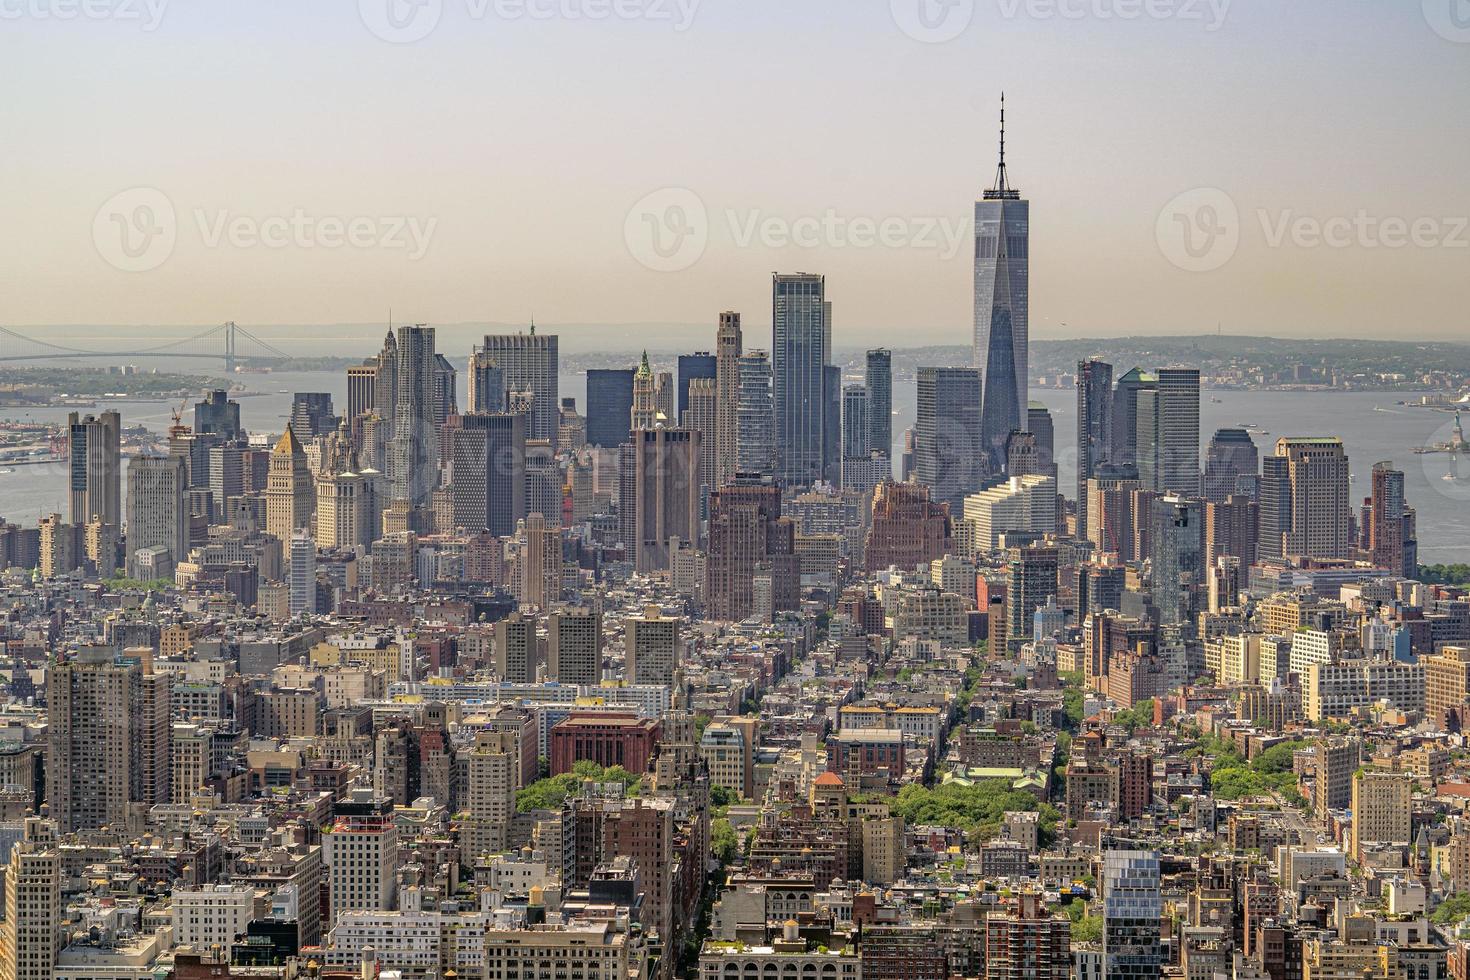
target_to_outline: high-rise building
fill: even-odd
[[[58,953],[63,941],[61,888],[62,870],[54,823],[32,815],[24,820],[21,839],[13,845],[4,874],[4,917],[0,924],[0,980],[50,980],[54,976]]]
[[[434,329],[421,325],[402,326],[398,329],[395,411],[389,448],[388,488],[390,501],[406,501],[410,508],[422,507],[427,503],[434,487],[439,459],[438,430],[434,420],[437,408],[436,374],[438,369]]]
[[[499,367],[508,397],[520,396],[523,404],[528,400],[527,439],[547,440],[555,447],[558,436],[559,394],[559,341],[556,335],[537,334],[533,324],[529,333],[506,335],[486,335],[481,351],[493,356]]]
[[[918,481],[929,487],[936,502],[949,504],[952,514],[958,514],[965,496],[979,489],[987,472],[985,450],[981,441],[982,422],[980,409],[981,379],[977,369],[922,367],[918,369],[917,392],[917,416],[915,428],[915,474]]]
[[[1096,475],[1098,468],[1110,463],[1113,446],[1113,411],[1112,366],[1098,358],[1079,362],[1076,375],[1077,399],[1077,538],[1088,536],[1088,481]]]
[[[461,828],[461,860],[473,862],[485,856],[503,852],[507,849],[510,825],[516,814],[515,797],[517,786],[517,736],[510,732],[481,730],[476,732],[474,742],[465,759],[464,814],[459,820]]]
[[[1352,776],[1361,764],[1361,743],[1355,738],[1331,738],[1318,743],[1314,750],[1316,769],[1314,784],[1314,809],[1318,818],[1325,821],[1330,811],[1343,809],[1350,805],[1352,793]]]
[[[1008,645],[1013,651],[1032,639],[1032,629],[1036,610],[1055,598],[1058,592],[1058,549],[1054,546],[1036,544],[1010,549],[1008,553],[1009,579],[1006,592],[1007,605]]]
[[[227,391],[220,389],[213,389],[205,393],[204,399],[194,405],[194,420],[193,431],[197,434],[216,436],[226,441],[239,440],[245,436],[240,420],[240,406],[238,402],[229,399]]]
[[[473,469],[477,477],[470,481],[473,487],[483,486],[485,526],[494,536],[507,538],[514,534],[517,524],[528,513],[527,492],[527,454],[526,417],[520,414],[500,413],[496,414],[472,414],[460,417],[459,427],[469,435],[463,447],[457,447],[457,456],[451,460],[457,482],[459,473]],[[481,505],[477,498],[468,511],[477,516]],[[457,496],[461,491],[455,486],[453,490]]]
[[[743,354],[743,339],[740,314],[732,310],[720,313],[716,344],[716,412],[715,437],[713,441],[714,471],[706,475],[706,483],[714,489],[722,487],[733,479],[738,467],[739,435],[739,417],[741,394],[741,380],[740,361]]]
[[[1232,495],[1221,501],[1210,501],[1205,504],[1205,565],[1212,568],[1221,557],[1234,557],[1246,569],[1256,561],[1258,547],[1259,506],[1253,498],[1241,495]]]
[[[1038,892],[1024,891],[1015,897],[1014,903],[988,915],[985,920],[985,980],[1069,980],[1072,974],[1070,923],[1065,917],[1053,916]]]
[[[518,611],[513,611],[510,615],[495,624],[495,641],[493,654],[495,673],[501,681],[509,683],[536,683],[539,662],[536,623],[534,616],[527,616]]]
[[[329,899],[332,921],[337,922],[346,912],[388,910],[396,905],[398,857],[398,833],[391,799],[375,797],[372,788],[359,787],[350,791],[349,796],[333,804],[331,821],[322,834],[322,859],[328,871]]]
[[[288,426],[271,452],[265,495],[266,501],[266,531],[287,543],[295,531],[310,526],[314,502],[314,487],[306,454],[293,430]]]
[[[1205,585],[1205,557],[1202,504],[1198,500],[1168,495],[1153,500],[1150,558],[1152,562],[1153,598],[1161,625],[1176,625],[1189,621],[1198,607]]]
[[[397,415],[396,410],[398,391],[398,367],[399,357],[396,337],[390,326],[386,334],[384,343],[376,358],[377,370],[375,374],[375,385],[373,407],[374,414],[381,420],[381,438],[385,447],[389,446]]]
[[[561,531],[558,523],[547,521],[541,512],[532,512],[524,520],[525,539],[521,565],[521,587],[519,598],[522,604],[548,608],[552,603],[560,600],[563,562]]]
[[[471,354],[468,365],[467,391],[469,403],[469,411],[473,413],[497,413],[507,411],[506,386],[504,376],[494,354],[476,347]]]
[[[773,327],[772,356],[775,433],[776,476],[787,486],[806,486],[825,478],[831,461],[824,456],[828,434],[828,411],[835,392],[828,392],[831,345],[831,306],[825,298],[825,276],[800,273],[773,275]]]
[[[781,490],[768,476],[739,473],[733,482],[713,492],[710,501],[709,540],[706,567],[706,617],[715,620],[740,622],[753,614],[753,581],[763,570],[773,581],[775,610],[795,609],[799,594],[799,571],[794,544],[794,524],[782,517]]]
[[[680,621],[677,617],[666,616],[657,605],[648,605],[641,616],[628,617],[625,621],[625,649],[626,671],[630,683],[672,686],[680,661]]]
[[[1354,858],[1361,861],[1364,846],[1371,844],[1396,844],[1406,848],[1412,841],[1412,784],[1414,777],[1409,771],[1355,770],[1352,780],[1352,849]]]
[[[1154,851],[1128,850],[1111,850],[1104,853],[1103,901],[1104,907],[1103,951],[1103,980],[1140,980],[1159,977],[1163,966],[1159,855]]]
[[[1028,403],[1029,285],[1029,203],[1010,185],[1005,161],[1004,104],[1002,99],[1000,157],[995,182],[975,204],[974,317],[973,366],[981,372],[984,387],[983,438],[993,472],[1001,469],[1006,438],[1013,431],[1024,427]]]
[[[1318,559],[1350,557],[1349,463],[1340,439],[1333,437],[1291,437],[1278,439],[1274,455],[1262,460],[1260,531],[1259,550],[1263,557],[1301,556]]]
[[[737,441],[736,472],[775,475],[774,410],[771,363],[765,351],[754,350],[738,358],[739,386],[739,399],[737,411]]]
[[[1221,428],[1215,432],[1207,448],[1203,490],[1205,498],[1212,501],[1222,501],[1232,495],[1255,496],[1258,489],[1260,465],[1259,453],[1248,431],[1240,428]]]
[[[1057,525],[1057,491],[1055,481],[1049,476],[1029,474],[1024,476],[1013,476],[1004,484],[969,495],[963,500],[963,519],[969,526],[969,540],[976,553],[998,549],[1003,535],[1013,535],[1019,532],[1038,536],[1055,532]]]
[[[96,518],[117,528],[122,522],[121,499],[120,414],[115,411],[107,411],[98,416],[80,417],[74,412],[68,416],[70,481],[70,523],[82,526]]]
[[[716,446],[718,411],[717,381],[713,379],[697,378],[691,380],[688,389],[687,407],[683,411],[680,421],[682,427],[698,434],[699,438],[699,483],[710,490],[718,465]]]
[[[1111,459],[1112,465],[1126,469],[1132,468],[1136,477],[1138,439],[1137,418],[1139,396],[1143,392],[1157,388],[1157,375],[1134,367],[1116,380],[1113,396],[1113,420],[1112,424],[1113,440]]]
[[[601,448],[613,448],[627,441],[630,433],[635,368],[621,369],[589,369],[586,374],[587,394],[587,440],[589,444]]]
[[[293,395],[293,402],[287,427],[295,434],[297,440],[302,443],[307,443],[318,436],[330,434],[337,429],[339,421],[333,414],[333,405],[330,393],[322,392],[298,392]]]
[[[676,412],[671,418],[681,420],[689,406],[689,385],[697,379],[715,380],[717,376],[717,356],[706,351],[677,355],[676,366],[677,373]]]
[[[844,460],[867,457],[870,435],[869,400],[869,391],[864,385],[848,385],[843,390],[842,420],[843,424],[842,455]]]
[[[699,542],[700,512],[700,433],[687,429],[637,429],[633,434],[634,458],[634,533],[637,544],[636,567],[642,573],[669,569],[672,539],[695,544]]]
[[[1136,451],[1140,484],[1145,488],[1158,492],[1173,492],[1196,497],[1200,492],[1199,404],[1200,394],[1199,370],[1194,368],[1163,368],[1158,371],[1156,387],[1140,389],[1137,396]]]
[[[366,360],[360,365],[352,365],[347,368],[347,408],[346,419],[350,422],[376,410],[377,378],[379,367],[378,361],[375,357]]]
[[[1039,473],[1056,478],[1058,474],[1055,459],[1055,426],[1049,410],[1044,403],[1034,401],[1029,404],[1027,411],[1026,430],[1035,442],[1038,468]]]
[[[111,648],[90,648],[52,666],[48,686],[48,734],[47,797],[51,816],[62,834],[125,824],[131,810],[141,814],[153,805],[170,801],[170,675],[148,673],[139,662],[116,658]]]
[[[952,544],[952,525],[948,508],[932,499],[929,487],[921,483],[898,483],[887,481],[878,485],[874,491],[872,519],[863,548],[865,569],[870,572],[884,570],[891,566],[902,569],[925,565],[949,552]]]
[[[598,610],[587,607],[560,607],[553,610],[548,617],[548,679],[564,684],[585,685],[598,685],[602,678],[602,617]]]
[[[867,451],[877,451],[890,458],[893,454],[892,417],[892,357],[890,349],[879,348],[866,351],[864,386],[868,394],[868,430]]]
[[[630,425],[632,430],[649,429],[673,424],[673,420],[660,408],[657,387],[657,381],[645,349],[633,380],[633,398],[630,416]]]
[[[289,611],[291,616],[317,613],[316,579],[316,542],[305,530],[292,532],[289,549]]]
[[[1470,699],[1470,646],[1456,645],[1444,645],[1437,652],[1420,658],[1425,667],[1425,688],[1426,718],[1432,725],[1454,733],[1463,730],[1467,717],[1467,703]]]
[[[1363,529],[1365,550],[1369,559],[1375,566],[1387,569],[1391,574],[1412,577],[1417,573],[1417,543],[1412,532],[1413,512],[1407,505],[1405,495],[1405,474],[1386,461],[1374,464],[1371,476],[1371,494],[1366,507],[1367,520]]]
[[[129,577],[140,577],[138,551],[161,547],[175,565],[186,558],[190,545],[187,464],[180,456],[154,457],[136,456],[130,460],[128,468],[127,547],[127,569]]]

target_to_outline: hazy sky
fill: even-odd
[[[1461,0],[830,0],[171,0],[0,0],[0,59],[8,83],[0,111],[8,167],[0,199],[1,324],[294,323],[410,320],[709,324],[723,308],[744,310],[749,327],[768,325],[770,271],[826,272],[838,344],[968,342],[971,318],[969,219],[974,198],[995,173],[997,95],[1006,89],[1011,179],[1031,201],[1033,336],[1197,331],[1470,340],[1470,2]]]

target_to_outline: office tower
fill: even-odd
[[[63,938],[61,889],[62,871],[54,824],[40,817],[29,816],[24,819],[21,839],[13,845],[4,876],[4,915],[0,927],[0,980],[51,980]]]
[[[1232,495],[1222,501],[1210,501],[1205,504],[1205,565],[1212,566],[1222,557],[1235,557],[1246,569],[1255,562],[1257,554],[1260,507],[1253,498],[1240,495]]]
[[[1467,712],[1467,702],[1470,698],[1470,645],[1444,645],[1435,653],[1420,657],[1425,669],[1425,689],[1426,719],[1435,727],[1448,732],[1458,732],[1463,730]]]
[[[1202,505],[1200,501],[1168,495],[1153,501],[1150,557],[1152,562],[1153,598],[1161,625],[1176,625],[1190,620],[1198,605],[1197,599],[1204,587],[1205,558]]]
[[[654,402],[658,416],[667,420],[670,425],[677,424],[675,381],[672,372],[661,371],[654,375]]]
[[[842,430],[841,420],[842,400],[841,370],[837,366],[829,364],[823,367],[823,439],[822,444],[823,474],[822,479],[831,486],[839,486],[841,478]]]
[[[658,397],[656,377],[651,368],[646,349],[633,378],[633,398],[630,416],[630,425],[632,430],[653,429],[659,426],[672,424],[670,418],[660,410]]]
[[[1190,496],[1199,496],[1201,484],[1199,438],[1199,371],[1192,368],[1166,368],[1158,370],[1156,387],[1140,389],[1137,397],[1136,420],[1136,456],[1140,483],[1144,488],[1159,492],[1174,492]]]
[[[301,444],[307,443],[319,435],[326,435],[336,430],[339,420],[333,416],[331,394],[323,392],[298,392],[293,395],[293,401],[288,426]]]
[[[1238,606],[1240,602],[1240,594],[1245,584],[1245,568],[1238,557],[1224,555],[1206,565],[1206,573],[1208,577],[1208,611],[1213,615],[1217,615],[1229,608]]]
[[[1113,476],[1096,476],[1088,482],[1088,538],[1099,552],[1113,554],[1123,561],[1138,560],[1133,551],[1132,495],[1138,488],[1137,480],[1117,478]],[[1122,468],[1108,467],[1108,472],[1118,473]]]
[[[774,475],[775,469],[773,377],[770,360],[764,351],[754,350],[738,358],[739,386],[739,401],[737,411],[737,441],[736,472]]]
[[[970,527],[970,540],[977,553],[1001,548],[1001,536],[1022,533],[1038,536],[1055,532],[1057,524],[1057,493],[1055,480],[1048,476],[1032,474],[1010,477],[1005,484],[969,495],[963,500],[963,518]]]
[[[472,864],[489,855],[503,852],[508,848],[510,825],[516,814],[515,796],[517,787],[517,735],[508,731],[478,730],[464,761],[465,785],[462,790],[465,803],[465,812],[458,820],[461,837],[461,860]]]
[[[224,512],[230,499],[244,494],[244,452],[240,442],[227,442],[220,445],[210,447],[208,456],[209,476],[209,488],[216,512]]]
[[[587,440],[589,444],[601,448],[613,448],[628,440],[631,429],[630,423],[633,399],[635,369],[590,369],[586,372],[587,400]]]
[[[506,386],[503,374],[494,355],[483,350],[476,346],[472,352],[468,363],[467,390],[470,413],[497,413],[506,411]]]
[[[844,462],[849,459],[861,459],[867,456],[870,437],[869,394],[868,389],[862,385],[848,385],[843,390],[842,421],[843,425],[842,446],[842,455]]]
[[[1038,892],[1024,891],[1015,897],[1014,903],[988,915],[985,920],[985,980],[1070,980],[1072,969],[1069,920],[1063,916],[1053,916]]]
[[[387,332],[383,346],[376,358],[377,366],[373,405],[374,412],[382,422],[383,430],[382,435],[385,446],[389,444],[397,414],[399,352],[395,336],[390,326]]]
[[[1362,862],[1364,845],[1385,844],[1406,847],[1412,842],[1412,785],[1414,776],[1410,771],[1356,770],[1352,778],[1352,852],[1355,859]]]
[[[556,523],[547,521],[541,512],[532,512],[524,519],[524,532],[525,540],[521,564],[521,590],[518,597],[522,604],[546,608],[561,598],[562,564],[562,544],[560,526]]]
[[[1160,874],[1158,853],[1154,851],[1126,850],[1109,850],[1104,855],[1103,903],[1104,907],[1103,951],[1103,975],[1106,980],[1140,980],[1159,977],[1162,969]]]
[[[1232,495],[1239,494],[1254,497],[1257,490],[1260,465],[1259,453],[1248,431],[1238,428],[1221,428],[1215,432],[1207,448],[1203,490],[1206,500],[1221,501]]]
[[[139,577],[138,551],[161,547],[174,565],[186,559],[189,548],[189,513],[187,503],[187,468],[184,459],[176,456],[162,457],[138,457],[130,460],[128,470],[128,498],[126,539],[128,576]]]
[[[879,484],[892,479],[892,462],[890,457],[873,449],[866,457],[854,459],[844,459],[842,464],[841,489],[856,492],[869,499],[873,491]]]
[[[1008,647],[1014,651],[1030,640],[1034,616],[1037,609],[1056,597],[1058,590],[1058,552],[1055,546],[1029,545],[1024,547],[1010,549],[1008,553],[1009,577],[1006,594],[1007,601]]]
[[[1319,742],[1314,751],[1317,766],[1314,783],[1314,811],[1319,820],[1326,821],[1329,811],[1342,809],[1350,806],[1352,793],[1352,775],[1361,765],[1361,746],[1357,738],[1332,738]]]
[[[994,184],[975,205],[974,314],[973,365],[981,373],[984,387],[983,440],[994,472],[1003,465],[1004,441],[1011,431],[1024,428],[1028,403],[1029,283],[1029,202],[1021,199],[1019,191],[1009,185],[1005,160],[1004,107],[1002,99],[1000,157]]]
[[[349,422],[375,410],[379,364],[377,358],[366,359],[361,365],[352,365],[347,368],[347,407],[346,418]]]
[[[292,617],[304,614],[313,614],[317,612],[316,591],[316,542],[305,530],[292,532],[290,539],[289,562],[289,612]]]
[[[1026,420],[1026,430],[1034,439],[1039,470],[1042,475],[1057,477],[1057,467],[1055,461],[1055,436],[1053,420],[1049,411],[1043,403],[1033,401],[1028,406]]]
[[[1366,526],[1363,530],[1368,558],[1375,566],[1387,569],[1391,574],[1412,577],[1417,571],[1417,562],[1410,559],[1415,549],[1409,531],[1412,511],[1406,506],[1403,472],[1394,468],[1391,462],[1384,461],[1374,464],[1371,476],[1371,496],[1368,501]]]
[[[324,550],[343,549],[349,550],[370,544],[380,531],[375,525],[377,485],[375,472],[364,474],[354,454],[346,464],[323,473],[316,483],[316,504],[314,525],[317,544]]]
[[[457,399],[457,372],[452,363],[442,354],[435,353],[432,371],[432,394],[431,401],[432,409],[431,420],[436,427],[443,424],[451,415],[458,414]]]
[[[494,358],[500,369],[507,394],[518,394],[529,401],[527,439],[550,441],[555,448],[557,436],[559,395],[559,345],[557,335],[537,334],[533,324],[529,333],[508,335],[486,335],[481,350]]]
[[[1340,439],[1333,437],[1292,437],[1278,439],[1274,455],[1262,459],[1260,530],[1259,550],[1262,557],[1349,558],[1350,552],[1349,464]]]
[[[673,686],[680,659],[680,619],[665,615],[657,605],[648,605],[641,616],[628,617],[625,621],[625,651],[626,671],[630,683]]]
[[[80,417],[74,412],[68,415],[69,457],[70,519],[71,524],[83,525],[96,518],[115,526],[121,525],[121,496],[120,415],[115,411],[107,411],[98,416]]]
[[[688,408],[688,391],[690,383],[697,379],[715,380],[717,376],[717,356],[706,351],[678,355],[676,362],[677,378],[675,413],[670,419],[681,419]]]
[[[598,685],[602,678],[602,617],[598,610],[586,607],[562,607],[553,610],[548,618],[548,679],[565,684]]]
[[[484,510],[484,527],[497,537],[507,538],[514,535],[517,523],[529,512],[527,501],[527,420],[523,414],[471,414],[460,417],[455,440],[464,439],[455,446],[451,466],[455,482],[450,486],[457,499],[463,501],[466,519],[473,520]],[[457,484],[460,473],[470,482],[470,489],[464,491]],[[484,500],[470,499],[481,486],[484,492]]]
[[[1113,409],[1112,366],[1098,358],[1078,362],[1076,379],[1077,395],[1077,538],[1087,537],[1088,528],[1088,481],[1095,476],[1098,468],[1110,462],[1113,448]]]
[[[542,440],[528,440],[526,447],[526,512],[543,514],[548,526],[562,526],[564,497],[561,470],[551,445]]]
[[[277,442],[271,453],[266,490],[266,531],[284,542],[289,541],[296,530],[310,526],[314,501],[314,489],[306,455],[293,430],[288,427]]]
[[[537,681],[539,660],[535,618],[514,610],[509,616],[495,623],[495,643],[493,655],[495,673],[500,681],[508,683],[533,683]]]
[[[322,832],[322,859],[328,870],[329,902],[333,924],[346,912],[389,910],[396,904],[396,886],[398,863],[398,833],[393,814],[394,805],[391,799],[376,797],[372,788],[360,787],[351,790],[347,798],[333,804],[331,821]]]
[[[986,466],[986,449],[981,439],[982,421],[980,409],[981,379],[977,369],[922,367],[918,369],[917,392],[917,416],[915,428],[915,474],[918,481],[930,487],[934,501],[949,504],[952,514],[958,514],[965,496],[978,490],[989,471]],[[1004,435],[995,448],[1003,454],[1005,440]],[[1004,456],[999,456],[996,470],[1004,466]]]
[[[705,594],[707,619],[741,622],[754,612],[753,583],[757,574],[764,571],[772,580],[774,609],[781,610],[795,608],[799,597],[799,571],[794,545],[794,525],[782,516],[780,488],[768,476],[741,472],[732,482],[711,493]]]
[[[1035,475],[1040,476],[1051,476],[1050,469],[1042,463],[1041,454],[1035,433],[1017,430],[1011,433],[1006,440],[1004,473],[1010,477]]]
[[[829,462],[824,456],[828,430],[829,381],[826,369],[830,359],[831,339],[831,306],[825,299],[825,277],[800,273],[773,275],[773,336],[772,349],[775,473],[788,486],[806,486],[826,477]]]
[[[881,452],[886,458],[893,456],[892,417],[892,356],[890,350],[879,348],[866,351],[864,386],[868,394],[868,415],[869,431],[866,450]]]
[[[716,463],[714,471],[706,476],[706,483],[716,490],[732,480],[737,472],[739,445],[739,416],[741,397],[741,378],[740,363],[743,353],[743,338],[740,313],[732,311],[720,313],[716,344],[716,421],[713,453]]]
[[[637,429],[633,434],[634,460],[634,534],[637,545],[636,566],[639,574],[669,569],[670,538],[698,545],[699,540],[700,502],[700,434],[691,429]]]
[[[194,405],[194,420],[193,431],[198,434],[216,436],[227,441],[244,439],[244,432],[240,419],[240,406],[238,402],[230,400],[226,391],[222,389],[213,389],[205,393],[204,399]]]
[[[395,412],[389,451],[388,487],[389,499],[406,501],[411,509],[427,503],[434,484],[439,460],[437,427],[434,420],[437,407],[436,377],[438,369],[433,328],[415,324],[398,329]]]
[[[59,514],[52,514],[39,521],[40,573],[48,579],[69,574],[82,567],[84,525],[64,524]]]
[[[1153,390],[1157,387],[1157,375],[1134,367],[1116,380],[1113,397],[1113,420],[1112,424],[1113,442],[1110,460],[1113,465],[1126,468],[1137,466],[1137,414],[1139,397],[1142,392]]]
[[[699,435],[699,484],[712,489],[711,483],[717,470],[716,446],[718,410],[717,383],[715,379],[696,378],[691,381],[688,390],[688,404],[681,416],[681,426]]]
[[[170,794],[169,742],[171,733],[170,675],[148,673],[139,662],[116,659],[111,648],[90,648],[52,666],[48,686],[48,733],[47,796],[51,816],[62,834],[125,824],[130,811],[141,812],[155,804],[168,802]]]
[[[952,524],[948,508],[932,499],[929,487],[921,483],[897,483],[888,481],[878,485],[874,492],[872,518],[863,548],[865,571],[874,572],[889,568],[910,569],[927,564],[949,552],[952,542]]]

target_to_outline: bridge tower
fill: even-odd
[[[236,365],[236,324],[232,320],[224,325],[225,352],[224,359],[226,374],[231,376],[235,373]]]

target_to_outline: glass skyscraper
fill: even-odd
[[[832,410],[840,411],[839,376],[828,370],[831,346],[831,306],[825,299],[825,277],[818,275],[801,273],[773,275],[773,336],[772,357],[775,430],[776,476],[787,485],[806,486],[824,478],[836,463],[835,457],[840,448],[840,422],[827,417]]]
[[[994,186],[984,192],[975,206],[974,297],[973,365],[981,371],[984,389],[983,434],[992,469],[998,472],[1003,464],[1006,440],[1011,431],[1024,428],[1028,403],[1029,281],[1029,202],[1020,198],[1019,191],[1009,186],[1004,155],[1004,107],[1002,99],[1000,159]]]
[[[589,369],[586,373],[587,411],[587,440],[590,445],[606,448],[613,448],[629,440],[630,434],[635,369]]]
[[[885,456],[892,457],[892,383],[891,350],[879,348],[866,351],[865,385],[868,395],[868,450],[881,452]]]
[[[1104,929],[1103,944],[1105,980],[1157,979],[1162,973],[1162,952],[1160,932],[1161,906],[1159,856],[1157,852],[1136,850],[1110,850],[1105,852],[1103,889],[1104,911]]]

